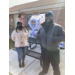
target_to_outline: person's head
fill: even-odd
[[[23,29],[22,22],[17,22],[17,28],[18,30],[22,30]]]
[[[53,23],[53,20],[54,16],[52,11],[49,11],[45,13],[45,19],[46,23],[50,23],[49,24]]]
[[[16,33],[18,28],[18,30],[22,30],[23,29],[22,22],[17,22]]]

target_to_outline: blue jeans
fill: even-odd
[[[15,47],[18,54],[18,59],[20,65],[21,63],[21,59],[23,63],[25,59],[25,55],[27,50],[27,46],[25,47]]]

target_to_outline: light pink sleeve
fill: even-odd
[[[27,30],[27,36],[29,39],[29,34]]]
[[[11,35],[11,38],[14,42],[15,40],[15,30],[14,30]]]

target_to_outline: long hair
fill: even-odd
[[[17,31],[19,23],[20,24],[22,24],[22,22],[17,22],[16,32],[19,33]],[[24,26],[23,28],[25,31],[26,33],[26,30]]]

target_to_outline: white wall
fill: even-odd
[[[9,8],[14,6],[22,4],[32,2],[37,1],[39,0],[9,0]]]

